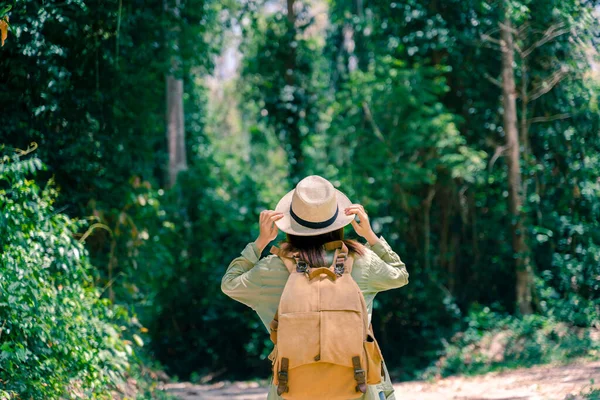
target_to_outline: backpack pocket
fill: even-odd
[[[349,311],[342,310],[338,311],[321,311],[321,336],[320,359],[321,361],[348,367],[353,367],[352,360],[354,356],[361,356],[363,349],[364,328],[361,314],[354,311]]]
[[[368,333],[367,338],[364,342],[364,347],[366,356],[367,372],[367,383],[371,385],[375,384],[379,384],[382,380],[382,373],[383,367],[382,362],[383,360],[381,352],[377,342],[374,337]]]
[[[289,358],[289,369],[315,362],[315,357],[319,355],[321,343],[320,336],[320,312],[301,312],[299,313],[279,314],[279,322],[277,344],[278,352],[277,359],[284,357]]]

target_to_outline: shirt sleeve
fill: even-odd
[[[245,247],[240,256],[231,261],[221,281],[221,288],[222,292],[231,298],[255,309],[259,302],[262,285],[261,268],[254,268],[259,261],[260,254],[254,242],[252,242]]]
[[[401,287],[407,285],[409,276],[404,262],[400,258],[391,248],[384,238],[381,235],[378,242],[372,246],[368,246],[372,251],[370,265],[368,284],[369,290],[373,292],[378,292]]]

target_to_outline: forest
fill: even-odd
[[[0,399],[131,398],[167,398],[159,384],[161,378],[202,382],[268,378],[271,341],[255,312],[221,293],[220,281],[230,261],[258,236],[259,212],[270,208],[304,176],[316,174],[325,177],[368,211],[375,233],[384,237],[406,264],[411,282],[402,290],[379,293],[374,303],[373,326],[393,378],[398,382],[600,357],[600,5],[589,0],[346,0],[0,0]]]

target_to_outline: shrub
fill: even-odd
[[[426,370],[425,377],[444,376],[461,373],[481,373],[498,368],[524,366],[550,362],[561,362],[572,358],[599,355],[600,343],[597,339],[598,333],[592,328],[579,328],[556,320],[551,317],[536,315],[530,315],[520,318],[492,310],[488,307],[473,307],[466,318],[467,328],[453,336],[450,342],[444,343],[443,355],[433,366]]]
[[[57,195],[51,180],[42,190],[31,177],[44,166],[37,158],[21,160],[17,157],[4,156],[0,164],[0,398],[48,399],[67,398],[120,398],[126,394],[131,398],[131,390],[150,393],[154,387],[141,374],[139,359],[133,351],[134,342],[141,343],[141,339],[131,333],[137,328],[125,309],[111,306],[107,299],[101,299],[99,290],[94,286],[87,251],[74,237],[86,222],[72,220],[52,207]],[[133,373],[138,380],[131,379]]]

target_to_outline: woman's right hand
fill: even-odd
[[[379,239],[372,229],[369,221],[368,216],[362,205],[358,204],[353,204],[345,209],[345,214],[349,215],[353,214],[359,217],[360,221],[358,223],[355,219],[351,221],[353,227],[357,234],[367,240],[368,244],[372,246],[377,243]]]
[[[259,222],[260,233],[255,243],[260,253],[262,253],[263,249],[273,240],[277,237],[278,229],[274,222],[284,217],[282,213],[271,210],[265,210],[260,213]]]

